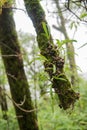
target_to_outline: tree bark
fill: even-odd
[[[34,109],[32,104],[29,87],[24,70],[23,65],[22,55],[21,54],[18,40],[15,28],[15,24],[14,22],[11,8],[3,8],[2,10],[2,14],[0,16],[0,40],[1,52],[4,63],[4,64],[6,71],[7,76],[10,87],[12,98],[16,112],[16,114],[19,125],[20,130],[38,130],[37,120]],[[22,102],[23,104],[20,103]],[[31,111],[32,110],[34,111]]]
[[[3,119],[6,120],[8,119],[8,114],[7,116],[8,108],[6,96],[4,92],[6,92],[4,85],[2,86],[4,87],[0,86],[0,103],[3,116]]]
[[[77,72],[75,58],[75,52],[74,47],[72,43],[66,43],[67,56],[68,58],[70,68],[71,74],[71,81],[72,85],[75,85],[77,80],[78,75]],[[56,7],[58,11],[58,18],[60,18],[60,22],[59,29],[60,29],[62,34],[64,35],[65,39],[69,39],[68,40],[70,39],[67,32],[65,25],[65,21],[61,8],[59,4],[59,0],[54,0],[54,2],[56,5]]]
[[[47,60],[46,60],[44,64],[46,72],[48,72],[49,75],[52,83],[52,86],[57,94],[58,94],[60,102],[60,107],[62,107],[64,109],[70,108],[70,106],[74,104],[74,103],[79,97],[78,93],[75,93],[73,89],[72,90],[71,85],[69,81],[64,73],[63,69],[64,63],[64,61],[59,55],[58,49],[54,46],[51,34],[48,28],[48,26],[47,22],[45,18],[45,14],[44,11],[41,6],[38,0],[24,0],[26,9],[28,13],[28,14],[31,19],[36,30],[37,36],[38,45],[40,49],[42,55],[45,56]],[[46,29],[44,29],[43,25],[44,23],[44,25]],[[56,69],[54,72],[54,65]]]

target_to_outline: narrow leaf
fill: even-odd
[[[49,39],[49,34],[47,26],[45,22],[42,22],[42,25],[47,38]]]
[[[87,13],[82,13],[80,16],[80,18],[83,18],[87,17]]]

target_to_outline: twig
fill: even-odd
[[[21,106],[17,103],[9,96],[7,95],[9,94],[5,93],[8,98],[12,101],[14,105],[24,112],[29,113],[33,112],[37,110],[36,108],[31,110],[27,110],[21,107],[19,107]],[[25,101],[23,101],[22,106],[24,102]]]
[[[71,9],[66,7],[68,11],[72,13],[75,17],[79,19],[80,21],[85,22],[87,23],[87,20],[82,20],[77,14],[76,16],[76,12],[75,14]]]
[[[7,75],[16,80],[18,79],[13,75],[7,72]]]
[[[26,13],[26,10],[25,10],[21,8],[14,7],[8,6],[3,6],[2,9],[6,9],[10,8],[11,9],[20,10]]]

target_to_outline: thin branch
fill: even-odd
[[[12,7],[11,9],[19,10],[24,12],[25,14],[26,12],[26,10],[20,8]]]
[[[52,27],[58,31],[60,31],[62,34],[62,30],[60,26],[60,28],[53,24]]]
[[[79,6],[85,9],[86,9],[87,12],[87,8],[85,4],[84,3],[84,7],[82,4]],[[71,2],[78,6],[78,3],[75,1],[73,1]]]
[[[60,11],[52,11],[52,12],[48,10],[48,13],[56,13],[54,14],[64,12],[68,10],[66,9],[64,9]]]
[[[7,75],[16,80],[18,79],[14,76],[15,75],[10,74],[7,72]]]
[[[4,6],[0,8],[5,9],[9,9],[7,8],[18,10],[22,11],[26,13],[26,10],[25,10],[21,8],[14,7],[8,6]]]
[[[21,104],[16,103],[9,95],[8,97],[8,94],[4,92],[7,97],[12,101],[14,105],[24,112],[29,113],[34,111],[38,111],[37,110],[36,108],[31,110],[27,110],[23,108],[20,107],[20,105],[23,105],[25,101],[25,99],[23,100]]]
[[[9,55],[2,55],[2,57],[19,57],[19,55],[11,54]]]
[[[85,22],[87,23],[87,20],[83,20],[77,15],[76,14],[76,13],[71,10],[71,9],[66,7],[68,11],[72,13],[75,17],[79,19],[80,21]]]

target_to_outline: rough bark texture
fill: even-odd
[[[72,85],[76,85],[75,84],[77,80],[78,75],[77,72],[75,58],[74,54],[75,55],[74,47],[72,43],[66,43],[67,55],[69,62],[71,74],[71,81]],[[60,32],[64,35],[65,39],[70,39],[66,30],[65,24],[65,20],[60,6],[59,4],[59,0],[54,0],[54,2],[56,5],[56,7],[58,11],[59,16],[58,17],[60,18],[60,22],[59,29],[56,30],[62,31]]]
[[[45,68],[45,69],[48,73],[52,82],[52,85],[55,91],[58,95],[60,100],[60,107],[62,107],[64,109],[70,108],[70,106],[74,104],[74,103],[79,97],[78,93],[75,93],[73,89],[72,90],[71,85],[69,81],[63,71],[64,61],[59,55],[58,49],[53,45],[52,37],[48,28],[48,27],[47,23],[45,19],[45,15],[43,10],[38,0],[24,0],[26,9],[28,13],[28,14],[31,19],[36,30],[37,36],[38,45],[40,49],[42,55],[46,57],[47,59],[44,64]],[[45,31],[43,27],[43,22],[46,26],[46,30],[47,29],[49,35],[48,36],[47,38]],[[54,65],[56,69],[54,72]]]
[[[6,96],[4,92],[6,91],[4,85],[2,88],[0,85],[0,103],[3,116],[3,119],[6,120],[8,119],[7,113],[8,109],[7,101]]]
[[[24,102],[20,107],[27,110],[31,110],[34,109],[32,103],[31,99],[30,94],[29,88],[25,73],[23,67],[23,63],[22,58],[18,41],[15,29],[15,26],[12,14],[12,10],[9,8],[3,8],[2,13],[0,16],[0,43],[2,58],[3,58],[4,64],[6,71],[6,75],[7,73],[8,80],[10,87],[12,98],[16,103],[20,104],[24,99],[25,97],[25,101]],[[33,112],[27,112],[20,110],[15,104],[14,106],[15,108],[18,121],[20,130],[38,130],[38,129],[36,116],[33,110]]]

